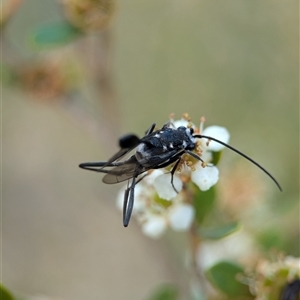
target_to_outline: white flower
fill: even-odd
[[[142,225],[142,232],[149,237],[154,238],[159,238],[164,233],[167,228],[167,224],[165,219],[163,216],[157,215],[152,214],[152,215],[149,214],[147,219]]]
[[[169,200],[176,197],[177,196],[177,192],[181,192],[183,184],[179,177],[174,174],[173,177],[173,181],[174,187],[172,186],[171,181],[171,173],[165,173],[167,174],[160,175],[156,177],[153,183],[154,187],[156,190],[160,198],[164,199]],[[174,189],[175,186],[176,192]]]
[[[229,141],[230,135],[227,129],[223,127],[219,126],[209,126],[203,130],[202,134],[208,136],[215,138],[227,144]],[[207,150],[217,152],[223,149],[225,147],[221,144],[213,141],[209,141],[209,145],[207,146]],[[207,139],[203,138],[202,140],[204,145],[206,145],[208,141]]]
[[[265,299],[280,299],[280,291],[285,290],[287,297],[283,299],[299,299],[295,294],[295,298],[291,296],[292,294],[292,289],[288,288],[289,283],[296,282],[294,281],[299,280],[300,272],[300,258],[292,257],[291,256],[283,257],[282,254],[278,254],[272,261],[265,260],[263,261],[259,261],[257,265],[254,273],[249,273],[249,278],[250,288],[254,295],[256,300]],[[291,293],[289,298],[287,295],[287,290]],[[297,292],[295,289],[295,293]]]
[[[180,120],[173,121],[172,123],[175,127],[176,128],[183,126],[186,127],[188,126],[188,121],[184,119],[180,119]]]
[[[163,170],[161,169],[154,169],[152,172],[143,179],[143,182],[147,184],[148,185],[153,185],[155,179],[159,176],[165,174]]]
[[[219,171],[217,167],[213,166],[208,166],[204,168],[202,167],[201,163],[197,163],[195,166],[196,170],[195,171],[191,173],[191,178],[194,183],[198,186],[200,190],[205,191],[217,183],[219,176]]]
[[[177,128],[182,126],[186,127],[191,126],[194,128],[195,128],[195,125],[183,118],[182,119],[174,121],[172,121],[172,123],[176,129]]]
[[[200,244],[197,253],[197,258],[196,256],[197,263],[200,269],[207,269],[219,261],[228,259],[235,260],[240,260],[241,258],[257,254],[254,241],[251,235],[243,230],[237,232],[222,239],[216,240],[207,240]]]
[[[145,210],[145,198],[152,196],[152,192],[147,189],[148,188],[145,189],[143,185],[139,184],[135,186],[134,197],[134,204],[133,208],[132,215],[137,215],[135,214],[139,212]],[[123,186],[120,190],[117,196],[117,198],[116,205],[118,209],[123,210],[124,196],[125,191],[127,187],[128,186]]]
[[[285,270],[286,275],[290,281],[296,278],[300,278],[300,258],[296,258],[291,256],[287,256],[285,257],[278,257],[278,261],[270,261],[272,262],[265,260],[266,261],[261,261],[257,268],[257,272],[261,274],[266,277],[272,278],[273,277],[282,270]]]
[[[202,139],[198,139],[198,145],[201,149],[200,156],[202,161],[192,162],[192,168],[187,168],[184,164],[181,168],[182,172],[190,174],[192,181],[204,192],[217,183],[219,177],[219,173],[218,169],[214,166],[210,165],[204,168],[202,160],[205,164],[209,164],[212,159],[212,151],[221,151],[225,146],[221,144],[205,138],[200,138]],[[215,138],[227,144],[229,140],[230,136],[229,132],[226,128],[219,126],[210,126],[204,129],[204,118],[202,118],[199,129],[201,134]],[[172,124],[177,128],[180,126],[191,126],[196,129],[194,125],[186,119],[182,118],[181,120],[173,121],[172,119]],[[171,199],[172,198],[171,191],[167,193]],[[159,194],[159,189],[162,187],[157,187],[157,191]],[[186,158],[187,162],[190,158]]]
[[[142,232],[146,235],[152,238],[157,238],[161,237],[168,227],[169,227],[175,231],[183,232],[184,231],[188,231],[191,226],[194,219],[195,211],[193,206],[189,204],[183,203],[178,202],[165,209],[155,213],[147,212],[149,213],[144,214],[140,221],[142,226]]]
[[[178,231],[187,231],[190,227],[193,221],[195,213],[194,207],[189,204],[184,203],[176,205],[170,207],[169,218],[170,226],[173,230]]]
[[[218,182],[219,176],[219,171],[217,167],[210,165],[203,167],[202,163],[199,162],[194,165],[195,170],[191,174],[191,180],[201,189],[199,190],[205,191],[209,189]],[[207,165],[211,161],[212,157],[211,151],[221,151],[225,146],[214,141],[203,138],[199,140],[200,142],[200,146],[202,151],[201,154],[201,158]],[[228,143],[230,135],[227,129],[223,127],[217,126],[211,126],[202,130],[201,134],[215,138],[225,143]],[[204,123],[200,123],[200,128],[202,129]]]

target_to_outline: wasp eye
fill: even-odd
[[[193,134],[194,133],[194,129],[192,128],[190,128],[190,133]]]
[[[176,129],[180,131],[185,131],[186,129],[186,127],[182,126],[181,126]]]

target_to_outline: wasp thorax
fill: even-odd
[[[151,155],[151,153],[149,147],[144,143],[142,143],[137,146],[135,155],[137,159],[138,162],[142,164],[147,161],[147,157],[148,159]]]

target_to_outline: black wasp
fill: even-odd
[[[106,162],[89,162],[80,164],[79,167],[84,169],[107,174],[103,178],[103,182],[107,184],[114,184],[128,180],[128,186],[124,194],[123,217],[123,224],[126,228],[129,223],[133,208],[134,200],[134,191],[136,184],[142,180],[147,175],[139,176],[150,169],[159,169],[174,164],[171,169],[171,182],[175,190],[173,183],[173,176],[180,162],[182,155],[186,153],[203,162],[200,156],[193,152],[197,145],[197,139],[203,138],[214,141],[232,150],[245,158],[257,166],[273,180],[280,190],[282,189],[276,179],[265,169],[251,158],[229,145],[219,140],[212,137],[199,134],[194,134],[193,128],[186,127],[182,126],[177,128],[174,127],[171,122],[167,122],[160,130],[155,130],[156,124],[153,124],[146,132],[144,137],[140,138],[133,134],[129,134],[119,139],[119,145],[121,149]],[[135,147],[135,153],[127,159],[121,160],[124,156],[134,149]]]

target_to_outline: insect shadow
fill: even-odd
[[[123,216],[123,225],[127,227],[131,217],[134,201],[134,192],[135,186],[148,174],[140,175],[151,169],[158,169],[166,167],[173,164],[170,172],[172,187],[176,190],[173,184],[173,176],[180,162],[182,155],[186,153],[190,155],[198,160],[203,162],[200,156],[193,151],[197,145],[197,139],[205,138],[209,141],[214,141],[228,148],[237,153],[258,167],[272,179],[280,190],[282,190],[278,182],[268,171],[255,161],[240,151],[225,143],[213,137],[200,134],[194,134],[193,128],[181,126],[176,129],[171,122],[167,122],[160,130],[155,130],[156,123],[152,124],[146,132],[144,137],[140,138],[132,133],[124,136],[119,139],[120,150],[107,161],[101,162],[90,162],[82,163],[78,166],[83,169],[107,174],[102,179],[105,184],[113,184],[128,180],[128,186],[124,193]],[[126,155],[135,149],[135,152],[129,158],[122,160]]]

